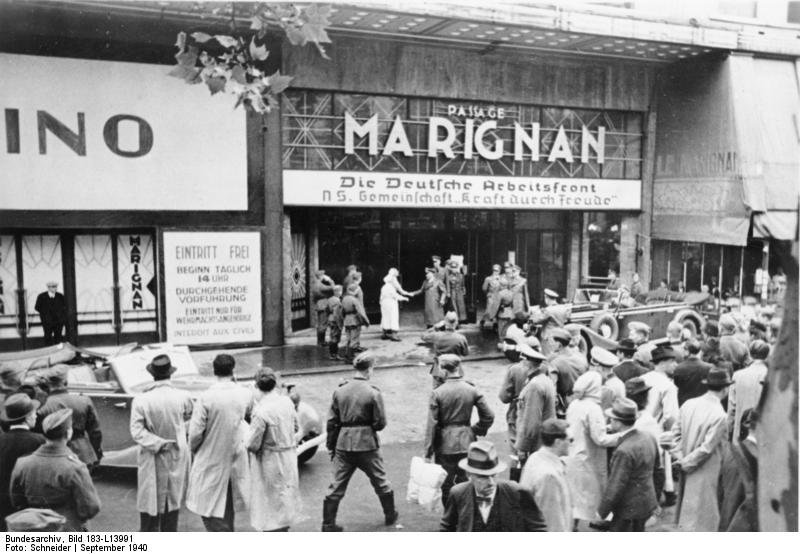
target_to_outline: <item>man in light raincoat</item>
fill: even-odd
[[[140,513],[141,531],[177,531],[179,509],[184,500],[191,461],[186,426],[192,412],[192,401],[188,392],[172,387],[170,377],[176,370],[168,355],[157,355],[147,367],[147,371],[154,377],[155,382],[147,387],[142,394],[133,399],[131,411],[130,430],[132,438],[139,445],[138,460],[138,475],[137,508]]]
[[[213,360],[213,371],[218,381],[199,397],[194,407],[189,427],[189,446],[195,457],[189,479],[186,504],[188,509],[201,516],[207,531],[234,531],[234,498],[243,499],[248,488],[248,461],[244,443],[244,419],[251,402],[253,391],[237,384],[233,378],[234,358],[227,354],[220,354]]]

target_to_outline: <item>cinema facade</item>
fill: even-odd
[[[568,297],[577,286],[602,283],[611,268],[627,282],[637,272],[646,287],[664,279],[697,288],[715,274],[723,280],[739,271],[739,294],[747,294],[747,276],[764,265],[770,236],[796,234],[796,178],[791,177],[792,152],[767,149],[744,140],[742,117],[756,93],[776,96],[771,109],[777,118],[797,96],[794,51],[771,57],[767,70],[754,52],[738,55],[735,31],[695,34],[681,21],[669,27],[674,43],[654,38],[651,21],[613,37],[577,24],[528,14],[521,19],[474,8],[456,18],[437,8],[396,11],[338,5],[332,16],[330,62],[311,48],[293,48],[275,39],[268,50],[277,70],[295,77],[278,110],[264,117],[232,110],[231,100],[167,76],[177,30],[228,31],[179,8],[148,8],[149,2],[102,8],[43,3],[3,6],[7,21],[60,21],[65,32],[40,23],[10,28],[0,43],[0,67],[13,81],[0,87],[6,138],[0,153],[5,182],[0,205],[1,350],[39,346],[41,331],[32,304],[47,280],[59,280],[69,303],[68,337],[81,345],[163,340],[189,345],[278,344],[314,323],[309,296],[310,275],[322,267],[339,283],[350,263],[361,269],[368,313],[378,313],[378,291],[388,267],[398,267],[406,289],[417,289],[432,255],[461,257],[466,265],[467,305],[473,316],[483,308],[480,285],[494,263],[510,260],[523,268],[534,304],[546,286]],[[745,100],[730,92],[736,83],[765,71],[780,77],[778,91],[752,90]],[[787,136],[783,117],[778,130],[757,128],[760,137]],[[59,78],[60,96],[46,92],[55,75]],[[794,205],[776,202],[782,191],[795,197]]]

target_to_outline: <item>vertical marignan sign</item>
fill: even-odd
[[[245,343],[260,342],[262,338],[260,232],[165,232],[163,236],[167,332],[167,341],[180,345]]]

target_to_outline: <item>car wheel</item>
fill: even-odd
[[[298,456],[298,465],[302,465],[312,458],[318,450],[318,445],[308,449]]]
[[[704,318],[699,314],[693,310],[689,309],[685,309],[678,312],[672,320],[690,329],[695,337],[697,337],[703,326]]]
[[[619,333],[619,323],[613,315],[608,313],[602,313],[595,316],[588,327],[603,337],[613,341],[617,340]]]

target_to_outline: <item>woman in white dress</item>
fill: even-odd
[[[251,477],[250,516],[252,527],[259,531],[285,531],[300,518],[301,506],[296,448],[296,434],[299,427],[297,413],[290,398],[280,392],[277,375],[269,367],[257,371],[255,378],[256,386],[262,394],[252,412],[250,430],[246,442],[249,455]]]
[[[382,340],[400,341],[396,334],[399,330],[399,302],[403,301],[407,302],[412,294],[404,290],[397,279],[399,272],[394,268],[390,268],[387,274],[384,278],[384,284],[381,289],[380,296]]]

